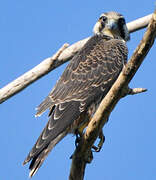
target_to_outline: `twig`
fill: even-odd
[[[128,95],[134,95],[140,93],[146,92],[148,90],[144,88],[134,88],[132,89],[128,87],[130,86],[128,86],[126,87],[122,90],[122,98]]]
[[[120,74],[118,78],[99,106],[99,107],[94,115],[87,128],[80,143],[76,149],[72,157],[72,162],[69,180],[76,179],[77,171],[79,172],[79,177],[81,177],[81,179],[79,180],[83,180],[85,169],[87,162],[86,161],[86,157],[98,136],[99,133],[104,125],[107,121],[110,114],[119,100],[122,98],[122,92],[124,88],[126,88],[140,66],[148,52],[152,46],[154,42],[154,40],[156,36],[156,10],[153,15],[147,30],[142,40],[136,49],[134,53],[129,61]],[[79,162],[79,164],[76,163]]]
[[[66,49],[67,45],[63,46],[63,48],[62,49],[57,52],[59,52],[57,56],[57,57],[55,55],[49,58],[46,59],[38,65],[15,80],[10,83],[4,87],[0,89],[0,103],[2,103],[11,97],[24,89],[32,83],[48,73],[62,64],[68,61],[69,60],[80,50],[90,37],[87,38],[82,40],[75,43]],[[130,32],[133,32],[139,29],[143,28],[148,25],[150,18],[151,15],[149,15],[144,17],[129,23],[127,23],[128,28]],[[54,59],[56,60],[54,61],[53,59]],[[54,57],[55,56],[55,58],[52,57]]]
[[[148,90],[144,88],[135,88],[133,89],[129,88],[129,90],[127,94],[128,95],[133,95],[145,92]]]

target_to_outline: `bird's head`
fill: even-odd
[[[128,41],[130,38],[129,31],[128,31],[124,17],[120,14],[116,12],[110,12],[106,13],[103,13],[98,20],[93,29],[94,34],[102,34],[113,37],[114,38],[120,38],[124,40],[124,41]]]

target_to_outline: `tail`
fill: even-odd
[[[34,156],[31,155],[31,151],[29,154],[25,160],[24,159],[23,165],[24,165],[30,161],[31,160],[32,160],[30,165],[29,168],[30,170],[29,177],[31,177],[36,174],[36,173],[44,161],[46,157],[47,157],[49,153],[59,141],[64,138],[64,135],[65,137],[67,133],[65,132],[63,132],[60,134],[51,142],[40,152]]]
[[[23,165],[31,161],[30,168],[29,166],[30,171],[30,175],[28,176],[32,177],[35,174],[42,164],[45,159],[49,153],[53,148],[63,137],[67,135],[68,132],[70,132],[71,125],[73,124],[74,120],[75,120],[79,117],[80,113],[79,108],[80,102],[76,101],[72,101],[70,102],[65,102],[61,104],[59,104],[55,106],[53,111],[47,124],[43,130],[36,143],[32,149],[23,163]]]

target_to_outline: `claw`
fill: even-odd
[[[98,137],[100,140],[98,144],[98,146],[93,145],[92,148],[93,150],[94,148],[94,152],[100,152],[101,149],[105,140],[105,137],[102,131],[99,133],[99,137]]]

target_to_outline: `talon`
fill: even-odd
[[[105,137],[102,131],[101,131],[98,138],[101,140],[99,141],[98,146],[93,145],[92,147],[94,150],[94,152],[100,152],[101,149],[105,140]]]
[[[100,139],[98,146],[99,150],[98,148],[99,151],[98,152],[100,151],[102,147],[104,142],[105,142],[105,137],[102,131],[101,131],[99,135],[99,139]]]
[[[99,152],[99,148],[97,146],[93,145],[92,148],[93,149],[92,152]]]

